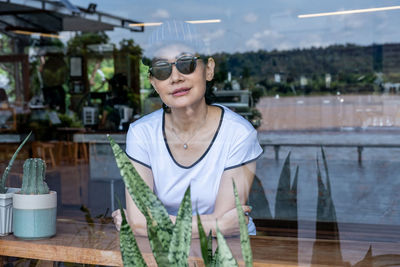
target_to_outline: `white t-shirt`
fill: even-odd
[[[130,125],[127,135],[126,146],[126,154],[133,160],[151,169],[154,177],[154,191],[171,215],[176,215],[187,187],[191,184],[191,196],[193,212],[195,215],[197,207],[200,214],[209,214],[213,212],[222,174],[226,170],[238,167],[255,160],[262,154],[262,149],[259,144],[256,129],[245,119],[222,105],[214,105],[221,108],[222,112],[218,129],[211,143],[205,153],[193,164],[187,167],[177,163],[170,152],[164,133],[164,113],[162,109],[156,111],[141,118]]]

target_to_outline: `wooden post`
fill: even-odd
[[[277,160],[278,162],[279,158],[279,153],[280,145],[274,145],[275,156],[275,160]]]
[[[358,157],[358,161],[359,165],[362,165],[362,156],[363,146],[357,146]]]

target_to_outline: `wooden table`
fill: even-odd
[[[90,224],[69,219],[57,219],[57,233],[55,237],[47,239],[31,241],[18,239],[11,235],[0,238],[0,255],[63,262],[70,262],[86,264],[117,266],[122,265],[119,247],[119,240],[118,233],[112,224]],[[309,248],[313,248],[315,243],[313,239],[265,236],[256,236],[251,238],[253,252],[254,266],[310,266]],[[358,241],[340,241],[344,261],[354,264],[362,259],[366,253],[370,244],[373,249],[373,255],[390,254],[400,254],[400,242],[389,243],[377,242],[369,243]],[[338,241],[328,240],[319,240],[317,260],[319,264],[314,266],[334,266],[341,263],[335,262],[332,252],[338,245]],[[198,239],[193,239],[190,254],[189,266],[204,266],[201,257]],[[136,238],[143,255],[149,266],[156,266],[148,242],[146,238]],[[240,244],[238,238],[228,238],[227,241],[240,265],[244,266],[241,259]]]

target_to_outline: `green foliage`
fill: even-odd
[[[191,241],[192,227],[192,207],[190,195],[190,185],[186,191],[184,197],[177,214],[176,223],[174,227],[168,254],[168,261],[177,266],[186,266],[189,254]]]
[[[235,200],[236,209],[238,214],[240,230],[240,240],[243,259],[244,259],[246,267],[251,267],[253,262],[252,257],[252,253],[248,231],[248,228],[245,220],[245,216],[243,212],[242,208],[235,183],[233,180],[233,184]]]
[[[190,186],[186,191],[179,209],[175,225],[173,225],[165,208],[160,201],[139,175],[124,152],[114,140],[108,136],[114,155],[127,189],[136,205],[146,218],[148,235],[151,247],[158,266],[188,266],[188,259],[191,241],[192,221],[192,209],[190,195]],[[217,229],[217,237],[219,246],[212,257],[212,240],[211,233],[206,237],[198,214],[199,235],[200,233],[202,254],[208,266],[237,266],[237,263],[232,254],[221,232]],[[121,210],[123,221],[121,227],[121,249],[123,260],[125,266],[146,266],[136,244],[135,238],[127,223],[123,210]],[[239,217],[241,237],[242,252],[247,266],[252,266],[251,259],[252,259],[249,239],[247,231],[247,227],[235,185],[234,184],[235,199]]]
[[[246,88],[250,89],[259,84],[265,85],[268,95],[276,95],[317,94],[336,93],[337,90],[343,93],[354,93],[373,92],[379,90],[379,86],[374,84],[376,72],[381,72],[381,67],[377,66],[383,61],[374,50],[376,45],[368,46],[360,46],[349,44],[344,45],[332,45],[327,47],[300,49],[295,49],[279,51],[268,51],[262,50],[255,52],[233,53],[235,54],[220,53],[212,55],[216,62],[215,75],[214,79],[218,88],[223,88],[228,72],[232,73],[232,79],[240,80],[241,84]],[[331,74],[332,79],[330,88],[325,85],[325,74]],[[301,87],[299,81],[303,74],[308,80],[308,86]],[[281,83],[272,82],[274,79],[274,74],[281,74]],[[394,82],[398,82],[400,78],[391,76],[388,81]],[[398,73],[394,69],[385,73]],[[385,45],[379,47],[384,49]]]
[[[61,122],[62,123],[58,126],[61,127],[66,127],[79,128],[83,128],[83,126],[82,122],[75,113],[71,114],[72,115],[59,113],[57,114]]]
[[[87,45],[96,44],[104,44],[108,43],[109,39],[109,37],[105,34],[107,33],[101,32],[96,33],[94,32],[89,32],[78,35],[77,35],[69,40],[67,44],[68,46],[68,50],[69,54],[80,54],[84,51],[81,50],[87,46]]]
[[[46,169],[46,164],[42,159],[38,158],[29,158],[24,162],[23,169],[23,178],[22,183],[21,194],[36,194],[34,195],[43,194],[49,194],[49,189],[46,183],[44,182]]]
[[[217,265],[220,266],[224,266],[229,267],[234,266],[238,266],[238,265],[232,254],[232,253],[225,239],[220,231],[218,227],[217,228],[217,234],[218,246],[217,261]]]
[[[11,159],[2,176],[0,187],[0,193],[4,194],[5,193],[7,192],[7,188],[5,186],[6,181],[8,177],[9,171],[11,170],[13,163],[17,156],[19,152],[30,137],[32,133],[31,131],[19,146],[13,155]]]
[[[151,84],[149,78],[149,67],[146,65],[141,61],[140,62],[139,68],[140,70],[140,81],[141,89],[149,89],[151,88]]]
[[[204,263],[206,267],[213,266],[212,264],[213,260],[212,247],[212,234],[211,229],[208,236],[206,236],[204,229],[202,225],[199,213],[197,211],[197,216],[198,230],[200,242],[201,252]]]
[[[106,82],[106,81],[111,79],[114,75],[114,62],[113,58],[92,58],[88,60],[87,69],[88,74],[94,75],[94,77],[90,78],[92,83],[90,86],[91,86],[91,92],[106,92],[109,90],[109,86]],[[105,78],[104,79],[106,80],[103,80],[102,76],[97,73],[97,70],[101,70],[104,74]]]
[[[124,39],[119,43],[120,45],[120,50],[125,52],[129,52],[130,55],[135,55],[133,56],[141,57],[142,53],[142,49],[137,43],[136,45],[133,39]]]
[[[120,206],[121,217],[122,215],[122,221],[120,231],[120,244],[122,257],[124,266],[139,266],[137,267],[147,266],[140,251],[130,226],[128,223],[123,209]]]
[[[8,54],[12,54],[13,51],[12,38],[11,39],[8,35],[1,33],[0,34],[0,49],[1,47],[0,53],[1,55]]]

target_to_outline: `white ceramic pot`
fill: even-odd
[[[16,193],[13,196],[13,232],[14,236],[25,239],[38,239],[51,237],[56,234],[57,197],[57,193],[54,191],[50,191],[49,194],[31,195],[27,195]]]
[[[1,194],[0,195],[0,236],[4,236],[10,234],[12,231],[12,220],[13,196],[14,193],[20,190],[19,188],[8,188],[7,193]]]

